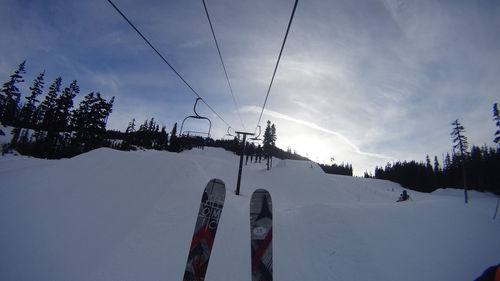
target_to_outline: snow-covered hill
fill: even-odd
[[[237,179],[238,157],[220,149],[188,150],[180,154],[154,151],[128,152],[100,149],[70,159],[60,160],[43,160],[9,155],[0,158],[0,280],[181,280],[203,189],[209,179],[218,178],[224,180],[227,190],[226,201],[205,280],[251,280],[250,265],[249,198],[256,188],[267,188],[273,197],[274,219],[274,281],[307,280],[473,280],[487,267],[500,262],[500,219],[492,220],[498,198],[489,194],[471,193],[471,203],[464,205],[461,191],[446,189],[430,194],[410,192],[413,201],[394,203],[403,189],[393,182],[324,174],[313,162],[275,160],[275,168],[266,172],[264,164],[250,164],[244,168],[240,197],[234,194]]]

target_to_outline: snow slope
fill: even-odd
[[[44,160],[8,155],[0,158],[0,280],[181,280],[203,189],[210,178],[220,178],[226,183],[226,200],[207,273],[206,280],[251,280],[250,266],[249,200],[252,192],[258,188],[267,188],[273,197],[274,219],[274,280],[473,280],[487,267],[500,262],[500,219],[492,220],[498,198],[490,194],[471,193],[471,204],[464,205],[461,191],[448,189],[429,194],[410,192],[413,201],[394,203],[403,189],[397,184],[387,181],[324,174],[316,164],[305,161],[275,160],[275,168],[266,172],[264,164],[250,164],[244,168],[240,197],[234,194],[237,177],[238,156],[220,149],[188,150],[180,154],[154,151],[128,152],[100,149],[70,159],[58,160]]]

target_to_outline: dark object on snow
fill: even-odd
[[[406,200],[410,199],[410,197],[405,189],[401,194],[398,200],[397,201],[397,202],[406,201]]]
[[[500,281],[500,264],[497,264],[499,265],[489,267],[489,268],[485,270],[481,276],[474,280],[477,281]]]

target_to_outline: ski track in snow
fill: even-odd
[[[500,262],[500,218],[491,220],[498,198],[493,195],[470,192],[471,202],[465,205],[461,190],[446,189],[427,194],[410,191],[411,201],[395,203],[402,190],[401,185],[388,181],[323,174],[319,166],[308,161],[274,160],[272,171],[266,171],[265,164],[250,163],[244,167],[240,196],[235,195],[239,158],[231,152],[213,148],[175,153],[152,151],[123,152],[106,149],[98,149],[71,159],[49,160],[10,156],[0,157],[0,280],[181,280],[183,274],[203,189],[210,178],[218,178],[224,181],[227,190],[226,199],[205,280],[251,280],[249,214],[249,198],[255,189],[266,188],[272,196],[274,212],[274,280],[473,280],[487,267]]]

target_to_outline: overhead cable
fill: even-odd
[[[222,56],[217,39],[215,33],[211,20],[206,4],[205,0],[202,0],[207,18],[210,26],[211,30],[215,43],[221,63],[224,71],[228,86],[229,87],[233,102],[237,111],[237,113],[244,130],[246,131],[246,129],[240,113],[239,107],[236,101],[234,93],[231,85],[225,65]]]
[[[201,100],[219,119],[229,127],[231,126],[200,96],[182,76],[175,69],[151,43],[135,26],[120,10],[111,0],[107,0],[114,8],[127,22],[138,34],[155,52],[171,69],[184,83],[197,97],[201,99]]]
[[[272,77],[265,99],[257,124],[257,128],[260,125],[261,119],[268,99],[269,95],[275,76],[280,60],[286,41],[294,16],[298,2],[298,0],[296,0],[293,8],[292,12],[286,32],[281,48],[276,64],[274,70]]]

